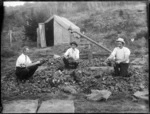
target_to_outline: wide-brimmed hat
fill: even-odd
[[[123,38],[119,38],[115,41],[117,42],[121,42],[125,44],[125,42]]]
[[[77,48],[78,44],[74,41],[69,44],[71,45],[73,44],[76,45]]]

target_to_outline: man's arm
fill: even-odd
[[[31,66],[33,65],[31,64],[33,64],[31,60],[27,55],[27,60],[26,67]]]
[[[36,61],[38,62],[31,63],[26,65],[26,67],[34,66],[35,65],[40,64],[40,61]]]
[[[68,58],[69,53],[69,49],[65,52],[64,57],[67,58]]]
[[[32,63],[31,59],[27,56],[27,61],[28,63]]]
[[[105,60],[105,62],[109,60],[111,60],[115,57],[116,53],[116,48],[115,48],[108,58]]]

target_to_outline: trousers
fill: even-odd
[[[66,68],[72,69],[76,69],[78,66],[78,62],[77,62],[73,60],[70,61],[69,59],[63,58],[64,63]]]
[[[128,71],[129,63],[119,63],[121,64],[116,64],[114,67],[115,75],[118,76],[123,76],[124,77],[128,75]]]
[[[29,79],[31,76],[32,78],[32,76],[35,72],[37,69],[39,65],[33,65],[35,66],[31,66],[27,68],[25,67],[21,68],[23,67],[16,67],[16,72],[15,73],[17,77],[17,79],[21,80],[20,81]]]

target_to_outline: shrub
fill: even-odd
[[[1,57],[7,58],[17,55],[18,53],[10,48],[4,48],[6,49],[1,49]]]

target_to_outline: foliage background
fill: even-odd
[[[23,6],[11,7],[4,7],[4,12],[3,30],[1,36],[2,45],[2,49],[1,55],[4,57],[9,57],[5,52],[6,50],[11,53],[13,53],[9,56],[14,55],[15,51],[18,52],[23,45],[27,45],[32,47],[36,47],[36,37],[37,39],[36,28],[38,27],[38,23],[46,21],[47,19],[55,14],[56,15],[62,16],[67,18],[81,28],[81,31],[85,31],[86,35],[103,45],[112,50],[115,46],[115,41],[118,37],[122,37],[126,40],[126,45],[131,49],[133,53],[138,53],[140,54],[147,53],[148,43],[147,36],[148,38],[147,27],[147,21],[146,2],[138,1],[112,1],[103,2],[105,1],[97,2],[58,2],[38,2],[30,3],[26,2]],[[9,42],[8,30],[13,30],[13,45],[11,48]],[[133,37],[135,40],[134,42],[130,42]],[[93,49],[97,50],[97,49],[93,44]],[[102,49],[97,48],[100,50]]]

